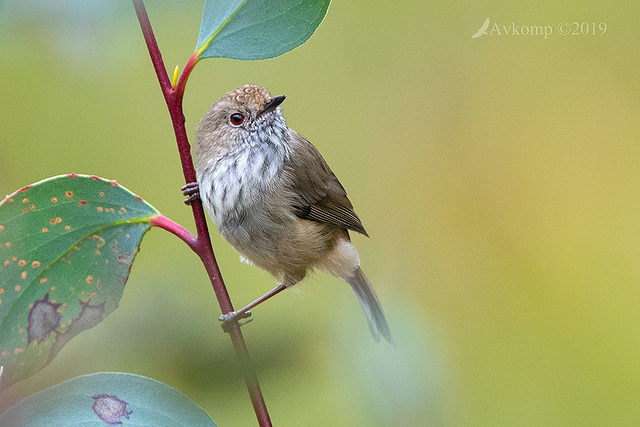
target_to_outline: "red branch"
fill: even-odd
[[[196,175],[190,152],[190,146],[187,136],[182,104],[185,87],[188,77],[198,60],[197,54],[192,55],[179,78],[175,88],[172,85],[163,62],[144,4],[142,0],[132,0],[151,59],[170,114],[173,126],[186,183],[196,182]],[[163,216],[155,219],[152,223],[174,234],[185,242],[200,258],[204,265],[223,314],[233,312],[233,306],[223,280],[213,251],[203,208],[201,202],[191,203],[197,232],[197,238],[181,226]],[[251,364],[246,344],[238,323],[231,323],[228,331],[232,341],[238,359],[244,371],[245,379],[255,412],[260,426],[272,426],[271,422],[257,378]]]

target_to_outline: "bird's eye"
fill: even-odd
[[[229,119],[231,124],[235,126],[239,126],[243,123],[244,119],[244,117],[242,114],[238,113],[234,113],[230,115]]]

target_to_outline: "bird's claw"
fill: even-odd
[[[233,323],[237,323],[240,327],[252,321],[254,319],[250,319],[244,322],[240,323],[239,321],[243,319],[249,318],[252,314],[250,311],[234,311],[221,315],[219,318],[223,331],[228,333]]]
[[[197,182],[190,182],[181,187],[182,192],[183,190],[183,195],[188,196],[184,201],[185,204],[189,205],[194,202],[200,199],[199,190],[199,186]]]

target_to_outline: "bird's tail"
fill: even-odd
[[[378,298],[370,282],[360,267],[357,267],[353,274],[345,280],[350,284],[363,310],[367,320],[368,326],[372,335],[376,341],[380,341],[380,334],[390,343],[393,343],[389,327],[386,320],[384,313]]]

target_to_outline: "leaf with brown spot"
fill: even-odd
[[[3,388],[30,376],[44,367],[73,336],[97,324],[117,307],[142,238],[151,226],[150,220],[161,215],[157,210],[125,188],[112,181],[81,175],[65,175],[47,179],[17,191],[0,202],[0,365],[4,366]]]
[[[216,424],[203,409],[181,392],[165,384],[149,378],[132,374],[100,372],[73,378],[29,396],[16,403],[0,414],[0,426],[101,426],[116,425],[131,426],[216,427]]]

